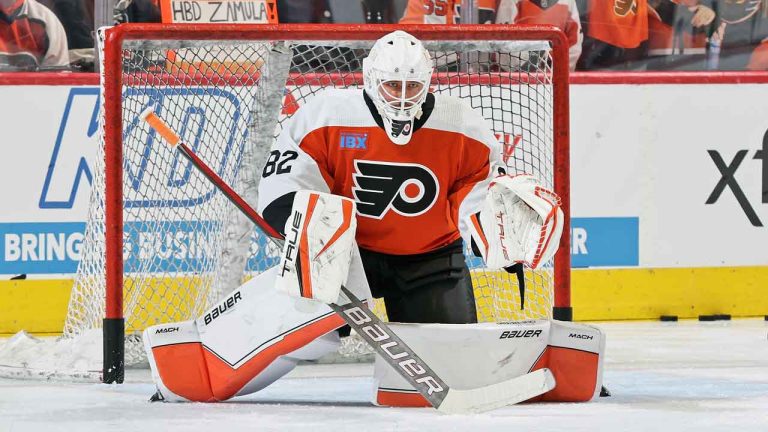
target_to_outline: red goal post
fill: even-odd
[[[127,24],[104,31],[102,61],[104,182],[103,211],[103,247],[104,295],[103,323],[104,341],[103,382],[121,382],[123,378],[125,335],[126,328],[124,315],[125,239],[130,239],[125,230],[124,213],[127,209],[124,193],[127,166],[124,144],[126,133],[123,101],[127,87],[135,85],[180,87],[190,82],[206,89],[228,80],[240,80],[249,75],[247,82],[260,83],[261,65],[255,61],[244,68],[233,70],[218,64],[214,67],[193,72],[189,68],[168,67],[160,71],[137,71],[125,69],[126,45],[133,43],[141,51],[142,41],[168,42],[166,50],[172,56],[176,46],[183,47],[206,41],[230,41],[264,43],[275,41],[319,41],[323,42],[372,41],[394,30],[407,31],[426,43],[448,41],[465,42],[468,52],[473,52],[478,42],[492,44],[497,41],[534,41],[547,43],[552,49],[540,63],[546,64],[543,70],[519,67],[516,71],[504,65],[486,66],[481,74],[436,72],[433,84],[440,85],[441,81],[482,93],[485,86],[495,82],[515,82],[515,86],[527,86],[528,91],[537,92],[539,87],[546,87],[546,96],[532,96],[530,100],[547,99],[539,106],[525,108],[530,115],[551,118],[551,181],[563,204],[566,230],[570,228],[569,173],[568,44],[563,32],[550,26],[469,25],[419,26],[384,25],[229,25]],[[559,250],[554,259],[552,317],[570,321],[570,238],[567,232],[561,238]],[[321,74],[335,85],[359,85],[359,74],[346,69],[337,76],[326,71]],[[316,80],[316,86],[322,84],[308,73],[290,78],[294,84],[302,80]],[[457,57],[447,57],[446,63],[459,60],[463,53],[457,50]],[[516,63],[530,61],[532,55],[528,54]],[[100,218],[102,213],[92,212],[90,218]],[[203,56],[195,59],[204,63],[209,60]],[[505,113],[496,121],[503,122]],[[283,87],[274,89],[282,93]],[[301,74],[292,70],[291,75]]]

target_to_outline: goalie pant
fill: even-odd
[[[328,305],[312,300],[292,296],[274,287],[278,268],[274,267],[257,276],[235,290],[195,320],[152,326],[144,331],[143,338],[154,381],[164,400],[210,402],[220,401],[261,390],[289,372],[302,360],[314,360],[338,349],[339,338],[335,330],[346,323]],[[355,252],[349,276],[350,288],[360,298],[370,298],[359,255]]]
[[[605,340],[603,333],[597,328],[581,324],[551,320],[538,320],[506,323],[489,323],[460,325],[391,323],[390,328],[410,346],[453,388],[464,389],[487,385],[516,377],[541,368],[549,368],[555,376],[557,385],[554,389],[534,399],[540,401],[584,402],[598,396],[601,388]],[[375,401],[377,405],[403,407],[429,407],[427,400],[417,393],[393,368],[377,355],[375,367]]]

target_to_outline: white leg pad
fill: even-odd
[[[293,369],[298,361],[318,358],[338,348],[338,337],[332,331],[344,324],[343,319],[334,313],[328,305],[312,300],[294,297],[276,289],[274,283],[277,269],[273,268],[252,279],[231,293],[196,320],[150,327],[144,331],[145,346],[157,387],[167,400],[220,401],[262,389]],[[370,296],[358,254],[350,274],[350,287],[365,298]]]
[[[414,324],[390,323],[391,328],[449,385],[457,389],[470,389],[494,384],[523,375],[540,368],[550,368],[556,379],[557,387],[539,398],[554,401],[587,401],[599,393],[602,381],[602,364],[604,348],[604,338],[599,329],[586,325],[547,320],[511,323],[451,324]],[[375,403],[388,406],[429,406],[428,402],[388,364],[377,355],[375,366]]]

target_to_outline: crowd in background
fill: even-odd
[[[552,24],[562,28],[570,43],[571,70],[768,70],[768,0],[476,0],[478,23]],[[94,70],[94,0],[0,0],[0,71],[60,70],[89,71]],[[433,24],[460,23],[460,0],[277,0],[279,21],[283,23],[420,23]],[[121,22],[162,22],[159,0],[122,0],[117,3],[115,18]]]

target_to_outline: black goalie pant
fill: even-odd
[[[422,254],[405,256],[384,254],[360,249],[363,265],[374,298],[383,298],[389,320],[395,322],[420,323],[445,323],[449,324],[476,323],[477,319],[475,302],[470,275],[464,258],[462,241],[460,240],[437,250]]]

